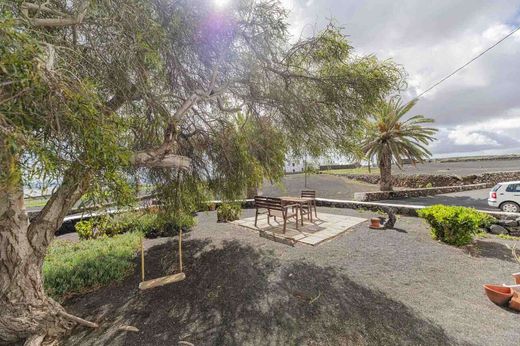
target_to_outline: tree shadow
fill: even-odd
[[[400,228],[395,227],[391,228],[388,228],[388,230],[392,230],[400,233],[408,233],[408,231],[405,231],[407,230]]]
[[[240,345],[245,344],[302,344],[307,345],[330,344],[454,344],[459,342],[450,338],[441,327],[417,315],[405,305],[389,298],[383,293],[358,284],[330,267],[324,268],[305,262],[282,263],[270,253],[234,241],[224,242],[221,247],[212,246],[208,240],[190,240],[185,242],[186,264],[185,270],[187,277],[184,281],[142,292],[138,291],[138,272],[117,286],[108,287],[67,302],[67,310],[99,322],[101,326],[98,330],[77,329],[64,343],[70,345],[173,345],[180,341],[187,341],[196,344]],[[164,268],[169,268],[176,255],[174,242],[150,248],[147,258],[150,278],[167,274]],[[133,325],[141,330],[137,333],[117,331],[120,324]]]
[[[480,240],[476,239],[474,243],[474,248],[467,251],[473,256],[476,257],[482,257],[499,259],[499,260],[518,263],[512,254],[512,250],[504,244],[499,242],[495,242],[487,240]]]

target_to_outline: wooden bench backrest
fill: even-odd
[[[275,210],[283,210],[283,207],[282,200],[278,198],[260,196],[256,196],[254,197],[255,203],[255,207],[258,208],[263,208]]]
[[[301,197],[304,198],[316,198],[316,191],[312,190],[302,190],[301,193]]]

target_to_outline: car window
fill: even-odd
[[[502,185],[500,184],[495,185],[492,189],[493,193],[494,192],[498,191],[501,187]]]
[[[507,186],[506,191],[507,192],[520,192],[520,184],[511,184]]]

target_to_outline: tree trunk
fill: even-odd
[[[246,194],[246,198],[249,199],[253,199],[255,196],[263,194],[262,193],[258,186],[249,186],[247,189]]]
[[[379,157],[380,179],[380,191],[392,191],[393,189],[392,183],[391,164],[391,155],[384,149],[380,158]]]
[[[18,164],[17,158],[6,149],[4,141],[0,141],[0,328],[0,344],[27,339],[26,344],[36,345],[44,341],[54,340],[68,330],[75,324],[71,318],[57,302],[46,296],[43,288],[42,267],[46,250],[52,239],[57,225],[61,225],[68,206],[75,203],[80,194],[77,185],[75,191],[70,191],[74,185],[67,177],[37,218],[38,222],[30,224],[24,205],[23,189],[20,170]],[[49,222],[51,215],[55,222]]]

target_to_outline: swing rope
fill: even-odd
[[[186,276],[183,271],[182,250],[182,236],[183,234],[182,227],[183,226],[179,227],[178,244],[178,250],[179,254],[178,259],[179,272],[175,274],[157,278],[145,281],[144,247],[143,242],[143,237],[140,242],[141,248],[141,281],[139,285],[139,289],[143,290],[160,286],[167,284],[184,280]],[[178,210],[180,210],[182,201],[178,192],[181,186],[181,179],[180,172],[178,172],[177,177],[178,185],[175,194],[176,201],[178,204]]]

